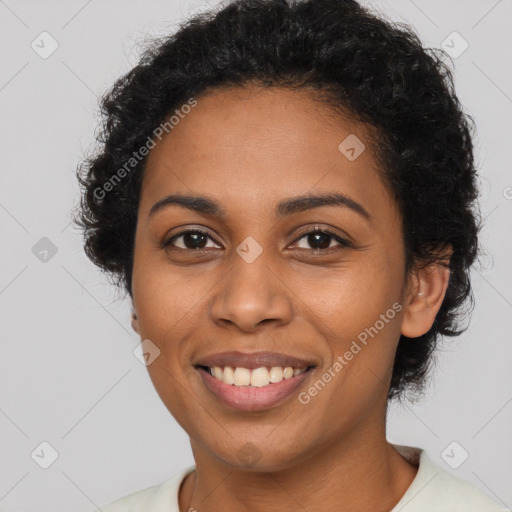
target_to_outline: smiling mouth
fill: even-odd
[[[291,379],[309,371],[315,367],[313,366],[300,367],[282,366],[267,367],[263,366],[251,369],[242,367],[218,366],[211,367],[202,365],[196,365],[196,368],[205,372],[219,381],[227,385],[238,387],[250,387],[259,388],[278,384],[285,380]]]
[[[299,387],[309,380],[314,372],[315,366],[308,366],[304,368],[282,367],[259,367],[254,369],[226,367],[210,367],[202,365],[195,365],[196,370],[208,392],[209,397],[219,400],[224,406],[241,411],[251,412],[260,411],[278,406],[295,394]]]

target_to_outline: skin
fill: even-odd
[[[416,337],[429,331],[446,292],[450,271],[435,264],[406,274],[400,215],[389,191],[381,181],[371,148],[371,128],[328,110],[305,91],[249,87],[213,90],[197,98],[198,104],[150,151],[142,187],[135,243],[133,282],[134,329],[159,347],[161,354],[148,368],[152,382],[166,407],[189,435],[196,466],[179,490],[180,511],[193,507],[200,512],[216,510],[265,511],[269,510],[388,511],[399,501],[416,475],[417,468],[406,461],[386,440],[386,401],[399,334]],[[349,347],[358,334],[374,324],[396,302],[403,308],[308,404],[299,403],[297,393],[279,405],[259,412],[238,411],[221,403],[204,385],[193,363],[199,357],[230,350],[248,351],[274,350],[313,360],[317,365],[299,391],[307,390]],[[369,220],[346,206],[322,206],[275,219],[274,208],[279,201],[304,193],[340,192],[361,204],[370,216]],[[170,193],[201,195],[217,200],[227,212],[224,219],[173,205],[149,217],[150,207]],[[349,161],[337,147],[350,134],[355,134],[367,147],[355,161]],[[317,225],[351,242],[351,246],[342,245],[332,236],[321,249],[305,234]],[[200,251],[180,236],[167,249],[161,245],[186,228],[207,231],[210,237],[199,238]],[[249,264],[235,250],[248,237],[254,238],[262,249],[260,256]],[[237,453],[249,443],[258,457],[252,466]]]

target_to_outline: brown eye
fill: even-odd
[[[295,242],[304,240],[305,246],[298,246],[302,249],[310,249],[318,251],[329,249],[336,247],[349,247],[352,245],[348,241],[327,230],[314,229],[301,235]],[[330,244],[335,242],[334,246]]]
[[[166,242],[164,243],[164,247],[168,247],[171,246],[186,250],[199,250],[207,248],[208,239],[213,240],[206,232],[198,230],[187,230],[189,231],[184,231],[174,236]],[[181,238],[181,242],[178,244],[174,243]]]

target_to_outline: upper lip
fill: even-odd
[[[263,351],[251,353],[246,353],[238,351],[230,351],[228,352],[218,353],[200,358],[194,363],[194,366],[221,367],[229,366],[230,367],[238,367],[252,369],[263,367],[282,367],[305,368],[311,366],[316,366],[313,361],[286,354],[268,351]]]

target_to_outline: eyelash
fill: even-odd
[[[339,243],[339,247],[331,247],[324,249],[309,249],[312,251],[318,253],[322,252],[325,253],[331,252],[333,249],[336,250],[352,247],[354,246],[347,240],[340,237],[332,232],[325,229],[315,228],[301,234],[299,237],[295,239],[293,243],[295,243],[312,234],[323,234],[329,236]],[[176,247],[172,244],[176,239],[187,234],[192,233],[200,234],[206,236],[218,244],[209,234],[208,232],[198,229],[189,229],[176,234],[163,244],[164,249],[170,247],[191,252],[205,250],[207,249],[192,249]],[[304,251],[308,249],[300,249]]]

